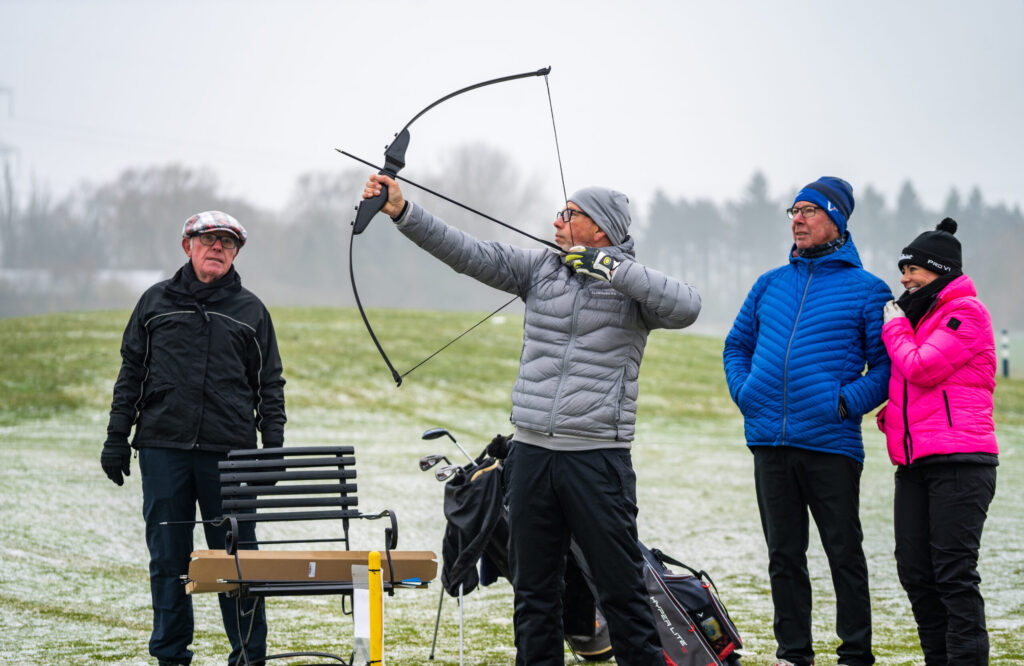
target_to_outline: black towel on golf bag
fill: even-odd
[[[480,581],[476,563],[483,557],[488,557],[506,578],[510,578],[507,568],[507,524],[503,516],[501,468],[497,461],[489,460],[470,475],[460,470],[446,483],[444,491],[444,512],[447,522],[442,544],[443,563],[441,581],[446,591],[453,596],[458,596],[461,583],[465,595],[475,589]]]
[[[639,544],[645,559],[644,576],[665,653],[680,666],[687,664],[702,666],[728,664],[732,666],[739,664],[739,657],[736,651],[742,647],[741,637],[717,594],[717,589],[707,572],[696,570],[668,556],[656,549],[651,549]],[[688,573],[678,574],[666,568],[666,564],[681,567]]]

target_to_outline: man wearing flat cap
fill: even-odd
[[[850,666],[872,665],[870,596],[859,513],[859,484],[864,458],[860,419],[885,401],[891,364],[881,339],[882,308],[892,295],[884,281],[864,270],[846,224],[855,208],[851,185],[841,178],[823,177],[802,188],[788,211],[794,243],[787,264],[763,274],[752,287],[724,343],[724,364],[730,394],[744,416],[746,441],[754,457],[756,496],[768,549],[778,666],[812,666],[814,658],[811,630],[811,590],[806,557],[810,513],[816,524],[829,564],[836,596],[836,629],[839,637],[838,664]]]
[[[130,472],[131,448],[136,450],[140,467],[153,608],[153,628],[148,651],[162,664],[189,664],[192,658],[193,608],[180,577],[188,571],[196,503],[204,520],[221,516],[218,463],[233,449],[256,448],[259,430],[264,448],[283,445],[285,417],[282,367],[271,317],[260,300],[244,287],[232,263],[247,239],[247,232],[235,218],[220,211],[208,211],[188,217],[182,231],[182,247],[189,260],[169,279],[153,285],[140,298],[126,326],[121,345],[122,364],[113,391],[113,400],[101,461],[104,472],[119,487]],[[232,649],[228,663],[262,663],[266,652],[266,625],[263,605],[246,604],[238,614],[235,599],[218,595],[224,624]],[[209,548],[223,548],[227,526],[203,525]],[[243,540],[253,541],[252,523],[240,525]],[[243,657],[243,636],[250,634]]]
[[[555,218],[555,242],[566,254],[481,241],[444,223],[419,206],[404,199],[396,182],[385,175],[372,175],[363,197],[375,197],[385,185],[389,191],[382,211],[390,215],[403,234],[454,269],[495,288],[517,295],[525,301],[524,335],[518,376],[512,391],[511,420],[515,430],[504,470],[510,535],[509,556],[515,599],[514,623],[518,665],[564,664],[561,588],[570,538],[576,542],[590,568],[617,661],[634,666],[665,664],[641,572],[642,556],[638,546],[636,488],[630,453],[634,433],[639,368],[648,334],[654,328],[682,328],[696,321],[701,299],[694,288],[635,261],[627,196],[604,187],[588,187],[573,194]]]

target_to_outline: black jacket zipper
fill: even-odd
[[[913,457],[913,446],[912,437],[910,433],[910,424],[908,414],[908,383],[905,378],[903,390],[903,409],[902,407],[904,426],[904,438],[903,443],[905,458],[905,465],[911,464]]]

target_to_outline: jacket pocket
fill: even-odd
[[[737,406],[741,413],[744,413],[744,404],[743,400],[744,394],[746,389],[749,384],[749,374],[745,382],[741,385],[737,391],[735,401]]]
[[[950,428],[954,427],[953,426],[951,417],[951,413],[948,395],[945,389],[942,392],[947,422]]]
[[[840,417],[839,410],[840,387],[839,382],[831,382],[827,389],[821,392],[817,399],[818,403],[810,407],[809,414],[813,414],[812,421],[828,426],[838,425],[844,420]]]
[[[751,416],[750,401],[751,396],[756,400],[755,390],[751,387],[753,380],[752,375],[748,375],[746,379],[737,392],[736,401],[737,406],[743,416]]]
[[[173,401],[167,398],[172,394],[175,387],[169,383],[145,388],[137,409],[136,423],[140,429],[144,425],[151,425],[161,420],[164,414]]]
[[[624,380],[625,372],[625,368],[621,368],[617,374],[616,381],[614,412],[613,413],[614,419],[613,423],[617,426],[621,423],[622,404],[625,397],[625,384]]]
[[[139,404],[139,409],[141,410],[147,407],[151,407],[161,403],[165,399],[168,394],[174,387],[172,384],[160,384],[146,389]]]
[[[206,393],[207,407],[221,413],[223,418],[228,421],[239,420],[243,423],[253,420],[255,408],[255,397],[248,387],[241,389],[238,385],[222,383],[208,383]]]
[[[135,441],[145,445],[152,441],[179,441],[188,436],[182,434],[187,428],[185,424],[190,422],[189,417],[184,414],[180,402],[180,394],[174,385],[163,383],[145,389],[139,404],[135,432]]]

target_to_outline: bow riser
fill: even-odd
[[[378,173],[394,179],[405,164],[405,155],[410,139],[410,132],[404,128],[396,137],[394,141],[388,146],[385,155],[385,167]],[[374,216],[382,209],[388,198],[388,190],[387,186],[382,185],[381,193],[369,199],[364,199],[358,207],[356,217],[353,223],[353,234],[361,234],[366,228]]]

